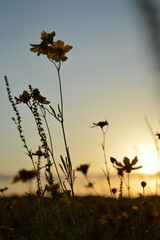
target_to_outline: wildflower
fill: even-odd
[[[141,184],[141,185],[143,188],[148,184],[144,181],[142,181]]]
[[[37,52],[37,56],[40,56],[42,54],[47,54],[48,44],[47,43],[42,41],[40,44],[31,44],[29,45],[33,48],[30,48],[30,52],[31,51],[35,53]]]
[[[81,171],[84,175],[86,175],[89,167],[89,164],[82,164],[84,165],[79,165],[81,166],[76,169],[77,171]]]
[[[130,160],[126,157],[124,157],[123,162],[124,164],[121,163],[116,160],[115,162],[114,162],[116,166],[115,166],[120,174],[121,173],[124,171],[128,173],[129,173],[133,170],[139,169],[143,166],[133,167],[138,161],[138,159],[136,156],[132,161],[131,163]]]
[[[59,40],[58,41],[54,41],[52,45],[51,43],[48,53],[48,58],[54,60],[56,62],[62,61],[66,61],[67,60],[67,56],[65,54],[70,51],[73,47],[67,44],[66,46],[63,41]]]
[[[22,103],[20,102],[27,103],[31,98],[30,93],[29,95],[28,91],[23,91],[23,94],[20,95],[19,98],[15,97],[16,103],[17,104]]]
[[[106,121],[108,120],[104,121],[101,121],[97,123],[93,123],[94,126],[91,127],[94,127],[99,126],[101,128],[105,127],[103,126],[108,126],[110,124]]]
[[[117,189],[116,188],[112,188],[112,193],[115,195],[117,191]]]
[[[46,43],[51,44],[53,43],[53,38],[56,34],[54,31],[50,33],[48,33],[44,31],[42,32],[41,33],[41,37],[42,41]]]
[[[24,169],[23,169],[18,172],[18,173],[13,179],[12,183],[15,183],[19,181],[26,182],[29,180],[33,179],[36,175],[37,174],[36,171],[32,170],[28,171]]]
[[[33,89],[32,96],[33,99],[38,101],[39,103],[44,104],[49,104],[50,103],[47,99],[46,101],[46,97],[44,97],[41,95],[39,90],[37,89]]]

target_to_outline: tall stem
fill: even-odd
[[[130,199],[130,176],[128,172],[127,176],[128,174],[128,196]]]
[[[105,132],[103,129],[102,127],[103,139],[102,147],[104,156],[104,157],[106,169],[105,177],[106,176],[109,188],[110,193],[112,198],[113,198],[112,190],[111,187],[110,178],[110,174],[108,166],[106,154],[105,145],[105,136],[107,129]]]

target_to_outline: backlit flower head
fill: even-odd
[[[75,170],[80,171],[85,175],[86,175],[89,167],[89,164],[83,164],[81,165]]]
[[[93,123],[94,126],[91,127],[95,127],[99,126],[101,128],[105,127],[103,126],[108,126],[110,124],[106,121],[108,120],[104,121],[100,121],[97,123]]]
[[[27,170],[23,169],[18,172],[18,173],[13,179],[12,183],[15,183],[19,181],[26,182],[36,177],[37,173],[35,170]]]
[[[19,94],[19,98],[15,97],[16,103],[17,104],[22,103],[20,102],[27,103],[31,98],[31,97],[29,93],[27,92],[29,91],[23,91],[23,92],[20,96]]]
[[[134,167],[133,166],[138,162],[138,158],[136,157],[130,162],[129,158],[125,157],[124,156],[123,163],[123,164],[119,162],[116,160],[114,162],[115,166],[119,173],[125,172],[129,173],[133,170],[139,169],[143,167],[142,166]]]
[[[42,32],[41,33],[41,37],[42,41],[46,43],[51,44],[53,43],[53,39],[56,34],[54,31],[50,33],[48,33],[44,31]]]
[[[49,59],[55,61],[55,62],[66,61],[67,59],[66,53],[70,51],[73,47],[67,44],[67,45],[62,41],[61,40],[55,41],[53,41],[53,39],[56,34],[54,31],[50,33],[44,31],[42,32],[41,33],[41,40],[42,40],[40,44],[30,44],[31,48],[30,49],[32,52],[37,53],[38,56],[42,54],[46,55]]]
[[[40,44],[30,44],[31,48],[30,49],[32,52],[37,53],[37,56],[41,56],[39,55],[44,54],[46,55],[48,50],[48,43],[42,41]]]
[[[37,89],[33,89],[32,96],[33,99],[38,101],[39,103],[44,104],[49,104],[50,102],[45,98],[47,97],[44,97],[41,95],[39,90]]]
[[[48,57],[56,62],[62,61],[66,61],[67,59],[66,53],[70,51],[73,47],[67,44],[66,46],[63,41],[59,40],[58,41],[54,41],[53,44],[50,45],[50,48],[48,52]]]

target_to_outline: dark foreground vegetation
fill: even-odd
[[[84,197],[77,197],[75,198],[77,213],[77,220],[73,222],[71,212],[63,198],[56,199],[50,198],[45,198],[37,200],[37,197],[30,195],[28,196],[19,197],[15,196],[7,198],[3,197],[0,198],[0,240],[5,239],[30,240],[67,239],[65,240],[74,239],[87,239],[85,240],[94,239],[123,239],[135,239],[137,240],[148,239],[160,240],[160,197],[141,197],[134,199],[123,198],[122,200],[108,198],[88,196]]]

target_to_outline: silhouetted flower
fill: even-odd
[[[44,104],[49,104],[50,102],[45,98],[47,97],[44,97],[41,95],[39,90],[37,89],[33,89],[32,96],[33,99],[38,101],[39,103]]]
[[[20,102],[27,103],[31,98],[31,97],[29,93],[27,92],[29,91],[23,91],[23,93],[18,97],[20,98],[15,97],[16,103],[17,104],[22,103]]]
[[[12,183],[15,183],[19,181],[26,182],[36,177],[37,173],[36,171],[32,170],[26,171],[28,170],[23,169],[18,172],[18,173],[13,179]]]
[[[144,180],[143,182],[142,180],[141,185],[143,188],[146,187],[147,184]]]
[[[112,190],[111,190],[114,195],[116,194],[117,190],[116,188],[112,188]]]
[[[59,40],[58,41],[54,41],[53,44],[50,45],[50,48],[48,52],[48,57],[56,62],[62,61],[66,61],[67,59],[67,58],[65,54],[70,51],[73,47],[69,45],[65,45],[63,41]]]
[[[95,127],[99,126],[101,128],[105,127],[103,126],[108,126],[110,124],[106,121],[108,120],[104,121],[101,121],[97,123],[93,123],[94,126],[91,127]]]
[[[116,168],[117,168],[118,172],[121,173],[124,171],[128,173],[129,173],[133,170],[139,169],[143,167],[142,166],[134,167],[133,166],[138,162],[138,158],[136,156],[130,163],[130,160],[126,157],[124,157],[123,162],[124,164],[121,163],[116,160],[115,161],[114,163]]]
[[[115,158],[111,157],[110,156],[110,160],[113,165],[117,160]]]
[[[89,164],[82,164],[84,165],[79,165],[81,166],[76,169],[77,171],[81,171],[84,175],[86,175],[89,167]]]

